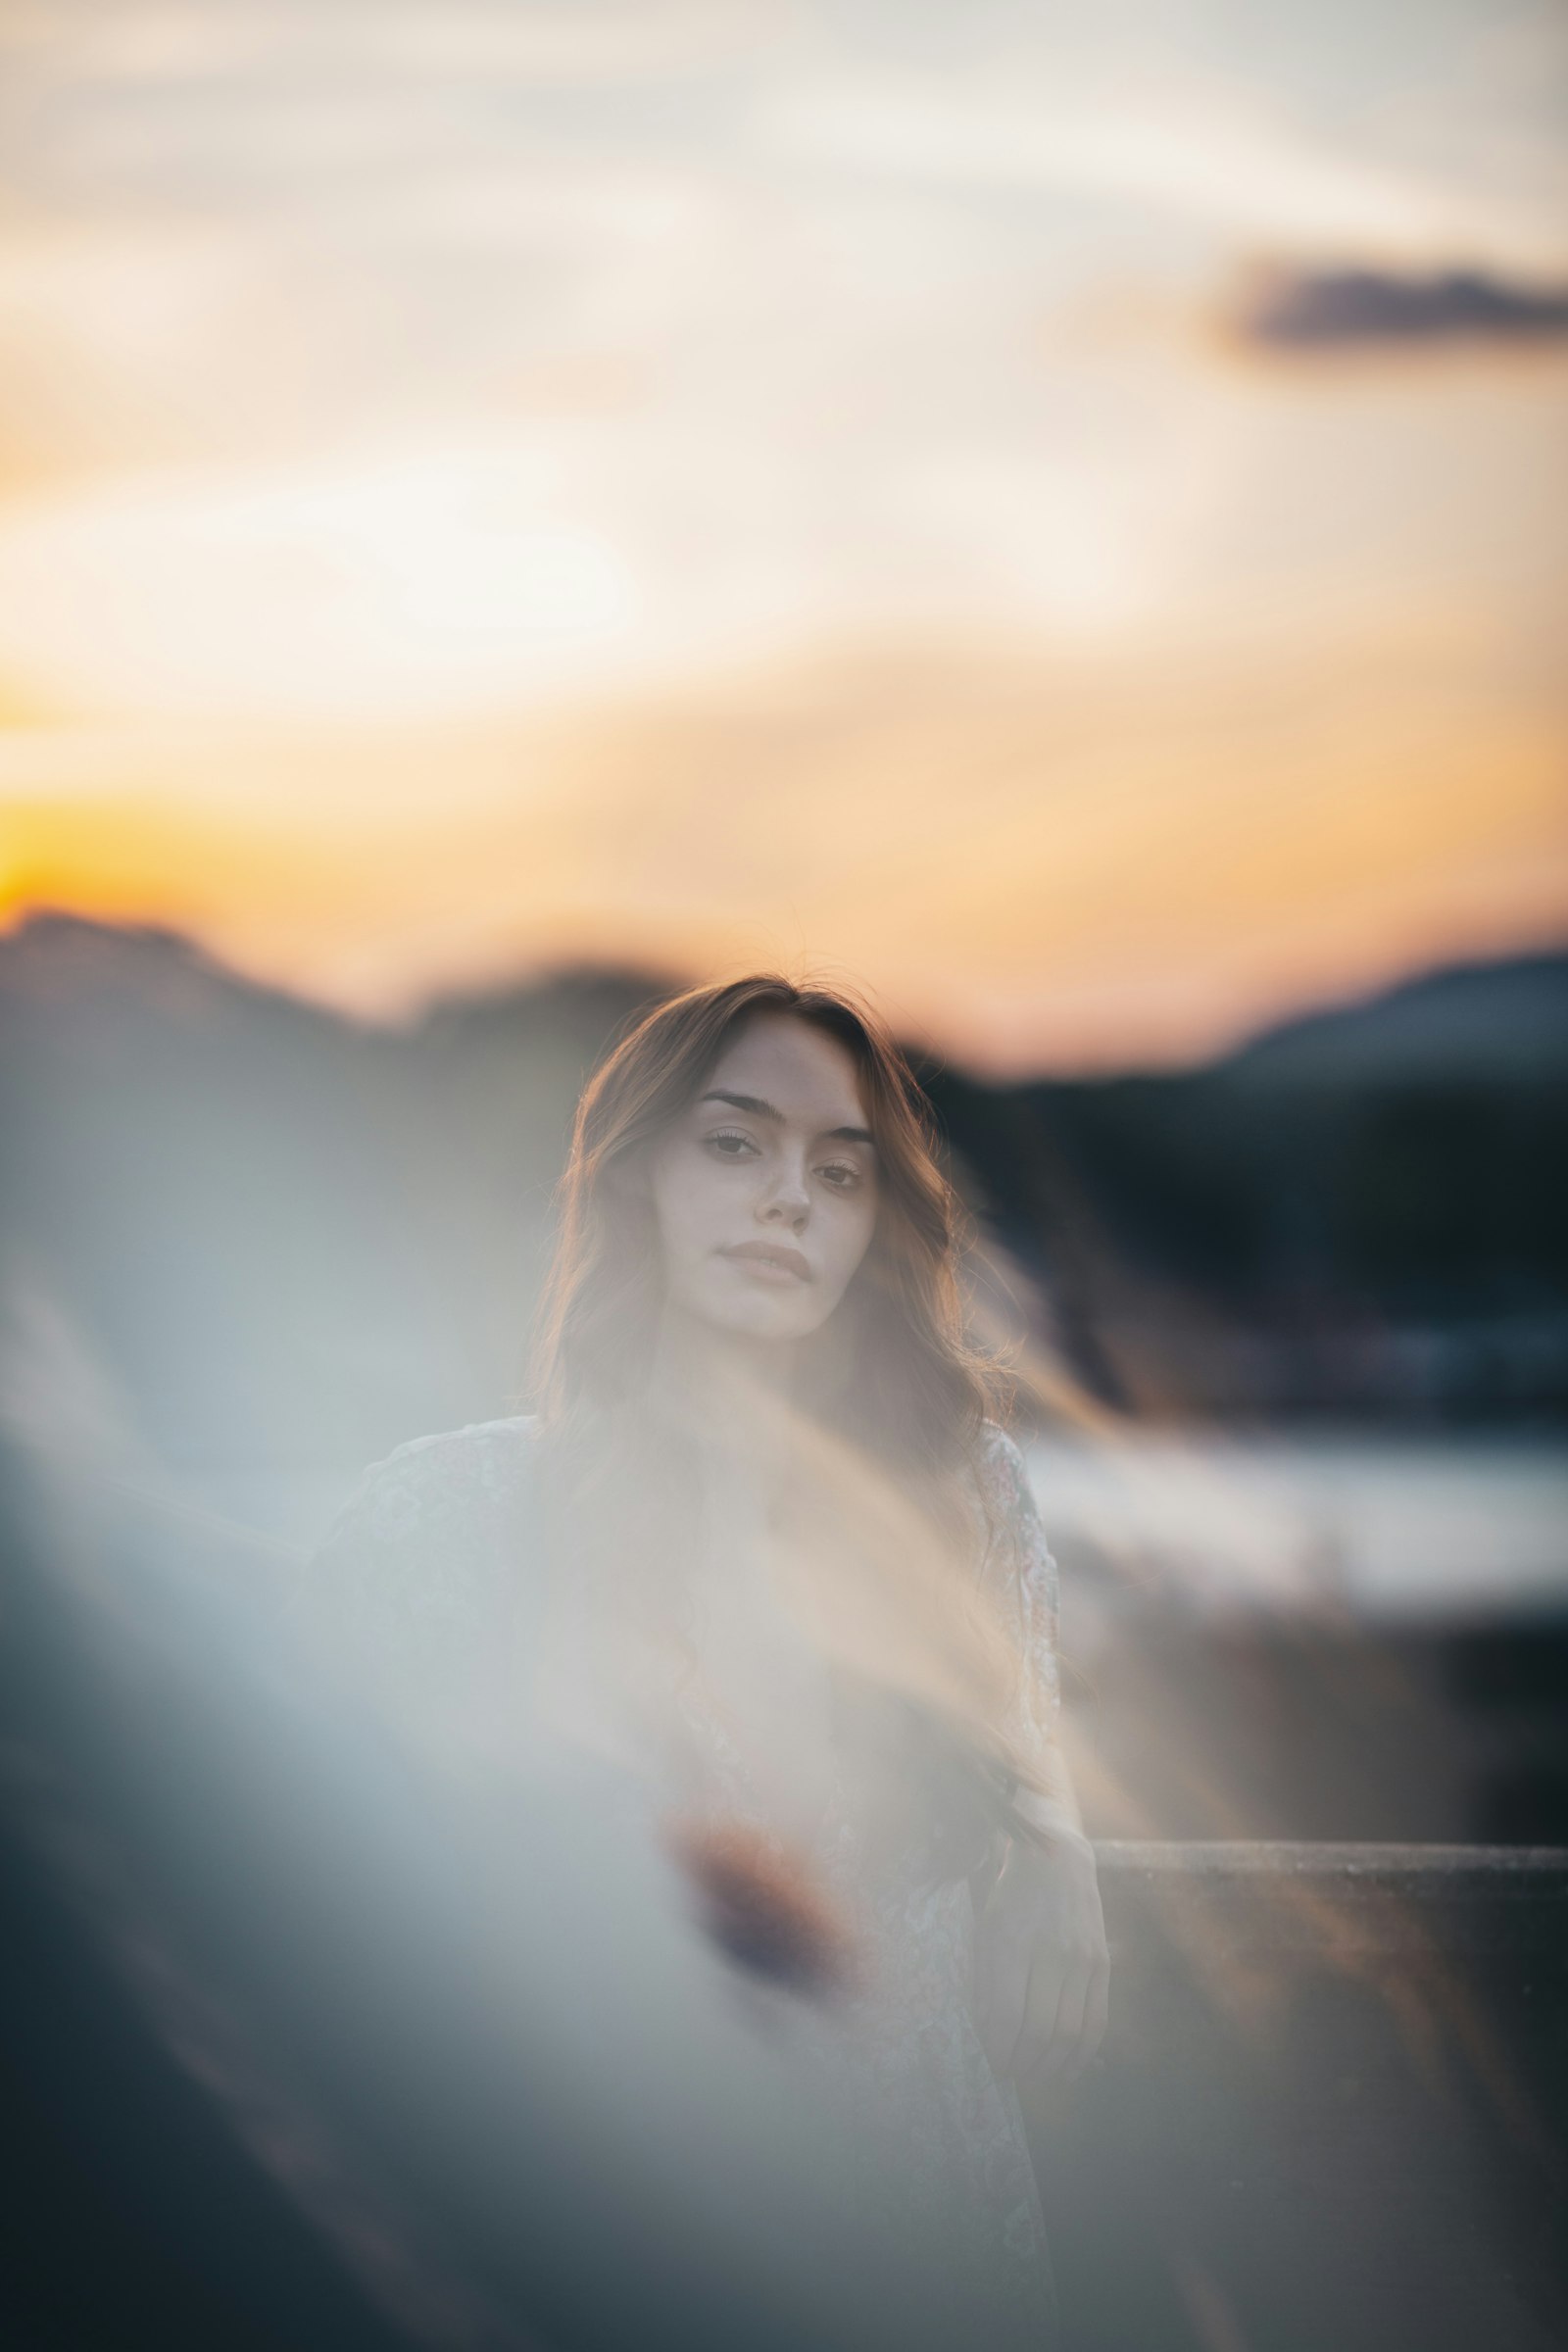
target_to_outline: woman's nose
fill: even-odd
[[[803,1171],[788,1169],[779,1173],[765,1195],[761,1204],[761,1213],[764,1219],[799,1224],[808,1212],[810,1197]]]

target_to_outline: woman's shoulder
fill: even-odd
[[[976,1473],[991,1529],[1004,1531],[1009,1548],[1026,1575],[1033,1573],[1055,1580],[1055,1565],[1050,1554],[1027,1463],[1016,1439],[998,1422],[983,1421],[976,1455]]]
[[[306,1581],[322,1598],[330,1592],[346,1603],[401,1604],[416,1613],[466,1612],[502,1576],[515,1538],[539,1427],[537,1417],[525,1414],[479,1422],[408,1440],[368,1466],[326,1528],[308,1564]]]
[[[541,1423],[537,1414],[524,1413],[485,1420],[420,1436],[402,1442],[370,1468],[375,1469],[421,1460],[478,1460],[515,1452],[519,1441],[527,1441],[537,1434]]]
[[[538,1415],[520,1414],[472,1423],[409,1439],[369,1465],[362,1475],[362,1482],[385,1493],[504,1488],[525,1473],[540,1426]]]
[[[1000,1548],[987,1550],[988,1571],[994,1578],[1001,1566],[1010,1606],[1016,1605],[1023,1647],[1038,1681],[1039,1699],[1049,1718],[1060,1703],[1057,1653],[1059,1615],[1059,1574],[1043,1526],[1025,1457],[1015,1439],[999,1424],[988,1420],[982,1425],[979,1474],[986,1493],[992,1525],[1004,1533]]]
[[[407,1440],[365,1469],[343,1512],[370,1512],[389,1533],[408,1517],[510,1499],[526,1477],[539,1425],[537,1416],[524,1414],[474,1423]]]
[[[1027,1469],[1021,1450],[1012,1435],[1000,1423],[989,1418],[982,1421],[976,1452],[976,1466],[990,1498],[1005,1503],[1014,1503],[1030,1493]]]
[[[1015,1441],[1004,1426],[994,1419],[986,1418],[980,1424],[980,1439],[982,1450],[988,1456],[1005,1456],[1009,1454],[1021,1457]]]

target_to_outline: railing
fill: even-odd
[[[1057,2262],[1068,2352],[1550,2352],[1568,2339],[1563,2249],[1568,2242],[1568,1850],[1440,1845],[1108,1842],[1096,1847],[1112,1954],[1111,2026],[1101,2063],[1074,2090],[1040,2088],[1027,2102]]]
[[[1537,1954],[1568,1964],[1568,1848],[1303,1841],[1101,1842],[1095,1848],[1111,1935],[1142,1936],[1152,1922],[1219,1928],[1237,1949],[1328,1956],[1348,1948],[1365,1951]]]

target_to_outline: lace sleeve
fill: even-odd
[[[368,1468],[329,1525],[301,1576],[300,1617],[314,1639],[363,1671],[436,1671],[478,1655],[491,1635],[510,1567],[507,1510],[515,1494],[520,1438],[518,1424],[495,1423],[411,1441]]]
[[[1015,1732],[1027,1742],[1054,1740],[1060,1704],[1058,1649],[1059,1580],[1020,1451],[1012,1438],[996,1424],[987,1423],[983,1466],[988,1501],[1000,1535],[989,1567],[1005,1619],[1017,1629],[1023,1673]]]

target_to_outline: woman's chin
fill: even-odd
[[[803,1337],[810,1326],[797,1313],[791,1314],[780,1308],[769,1309],[766,1302],[748,1312],[727,1317],[721,1327],[739,1336],[783,1342]]]
[[[700,1316],[715,1333],[755,1339],[786,1341],[803,1337],[815,1327],[818,1317],[803,1312],[804,1300],[786,1294],[770,1294],[760,1290],[744,1296],[731,1296],[720,1300],[706,1302]]]

